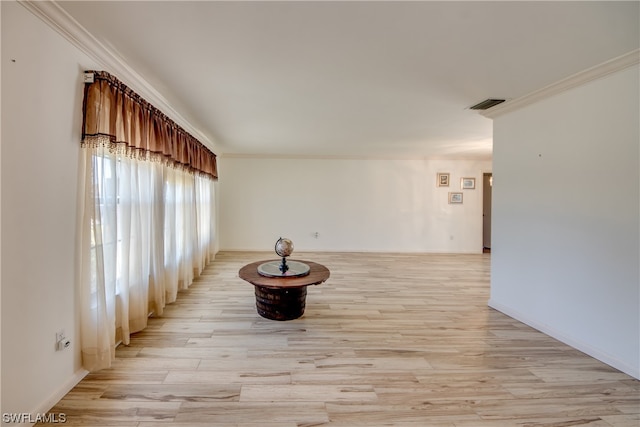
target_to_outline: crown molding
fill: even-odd
[[[481,115],[488,118],[493,119],[505,114],[519,109],[560,93],[622,70],[634,65],[640,63],[640,48],[628,53],[595,66],[575,74],[550,85],[518,98],[511,100],[482,112]]]
[[[19,3],[89,57],[111,74],[112,74],[169,117],[209,148],[213,149],[216,143],[212,140],[175,110],[164,96],[159,92],[141,75],[132,68],[126,61],[104,45],[53,0],[18,0]]]
[[[438,161],[474,161],[483,162],[492,160],[492,155],[464,156],[451,156],[439,155],[435,156],[423,155],[399,155],[395,156],[391,155],[372,156],[360,155],[333,155],[311,154],[279,154],[275,153],[271,154],[259,153],[233,153],[227,152],[218,155],[218,158],[225,159],[244,159],[297,160],[365,160],[388,161],[425,161],[429,160]]]

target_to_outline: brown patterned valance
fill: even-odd
[[[218,178],[216,159],[216,155],[194,137],[116,78],[104,71],[86,71],[94,74],[94,82],[85,84],[83,108],[83,144],[91,144],[96,142],[112,144],[116,150],[123,148],[127,151],[136,153],[140,158],[161,158],[166,162],[208,175],[214,179]]]

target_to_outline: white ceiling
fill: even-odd
[[[146,79],[194,127],[215,142],[217,154],[403,157],[443,157],[490,158],[492,149],[492,122],[468,107],[491,96],[514,99],[639,47],[639,2],[450,2],[366,2],[174,1],[113,2],[75,1],[58,3],[87,30]]]

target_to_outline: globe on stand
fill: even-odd
[[[284,274],[290,269],[286,262],[286,257],[290,256],[294,249],[293,242],[289,239],[280,237],[275,245],[275,250],[276,254],[282,257],[282,262],[279,267],[280,273]]]
[[[310,270],[309,265],[303,262],[292,260],[287,263],[287,257],[289,257],[293,251],[293,242],[289,239],[280,237],[275,245],[275,251],[277,255],[281,257],[282,261],[276,261],[278,260],[264,262],[258,266],[258,273],[263,276],[268,277],[289,277],[300,277],[309,274]]]

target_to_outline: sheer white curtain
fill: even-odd
[[[86,139],[82,149],[81,180],[80,274],[81,338],[83,365],[91,371],[109,367],[115,355],[115,347],[118,342],[129,344],[130,335],[145,328],[149,314],[161,315],[165,304],[175,301],[179,290],[187,288],[214,256],[215,228],[215,206],[214,181],[208,176],[162,162],[152,156],[142,159],[138,153],[99,138]]]
[[[130,335],[145,328],[149,314],[161,315],[166,304],[175,301],[179,290],[187,288],[214,256],[215,229],[214,182],[217,178],[217,156],[195,138],[109,73],[102,71],[90,71],[91,77],[85,87],[83,106],[83,133],[80,170],[80,211],[78,268],[81,322],[80,344],[84,367],[92,371],[108,367],[114,359],[116,343],[129,344]]]

